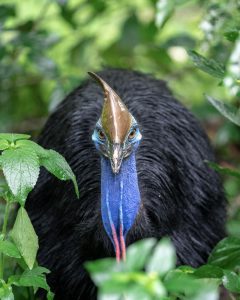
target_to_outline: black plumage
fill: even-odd
[[[224,237],[225,201],[221,181],[217,173],[208,167],[204,160],[214,161],[214,156],[206,135],[196,119],[183,105],[176,101],[164,82],[138,72],[110,69],[98,73],[116,91],[138,122],[143,138],[136,155],[139,185],[142,203],[140,210],[134,225],[127,236],[127,244],[146,237],[155,237],[159,239],[164,236],[170,236],[177,250],[178,263],[196,267],[204,263],[215,244]],[[55,149],[65,156],[76,175],[80,191],[80,200],[76,199],[72,182],[61,182],[42,169],[37,185],[27,201],[27,208],[39,238],[40,246],[38,262],[52,271],[48,279],[57,299],[96,299],[96,290],[82,264],[86,261],[114,255],[114,249],[102,225],[100,202],[100,158],[90,137],[100,116],[103,103],[103,90],[90,79],[67,96],[50,117],[38,141],[43,147]]]

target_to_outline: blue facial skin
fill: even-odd
[[[142,137],[136,122],[133,122],[132,126],[124,142],[121,146],[123,151],[123,158],[119,172],[117,174],[113,172],[110,161],[111,155],[111,143],[107,138],[101,126],[101,122],[98,122],[92,136],[92,139],[97,149],[101,155],[101,208],[103,224],[105,229],[115,248],[116,258],[118,250],[125,252],[125,240],[128,232],[134,222],[139,209],[140,201],[140,194],[138,184],[137,171],[136,166],[135,153]],[[121,249],[121,244],[124,243],[124,249]],[[125,254],[120,252],[120,256]]]

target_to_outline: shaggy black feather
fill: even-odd
[[[207,166],[204,160],[214,161],[214,156],[205,133],[193,115],[181,104],[175,100],[164,82],[138,72],[110,69],[98,73],[119,95],[139,124],[143,139],[136,155],[138,175],[142,204],[136,221],[127,238],[127,244],[146,237],[154,237],[158,239],[164,236],[170,236],[176,248],[179,264],[186,264],[195,267],[205,263],[209,253],[218,241],[224,237],[225,209],[225,199],[218,174]],[[39,141],[42,146],[57,150],[66,158],[76,175],[80,191],[80,199],[76,200],[72,182],[61,182],[42,169],[37,186],[27,201],[27,209],[39,237],[40,247],[38,258],[39,263],[52,271],[48,279],[49,283],[56,294],[55,300],[96,299],[96,289],[83,267],[83,262],[114,255],[114,248],[103,227],[100,206],[100,158],[90,137],[100,116],[103,103],[103,91],[93,80],[89,79],[67,97],[50,117],[42,133]]]

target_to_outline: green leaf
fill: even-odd
[[[193,267],[187,265],[183,265],[181,266],[180,266],[176,269],[179,270],[180,270],[184,273],[189,274],[193,274],[195,270]]]
[[[45,276],[38,275],[34,274],[31,273],[31,270],[27,270],[21,275],[14,275],[9,278],[9,283],[11,283],[13,285],[27,287],[33,287],[42,288],[48,291],[50,289],[46,281],[46,280]]]
[[[219,242],[214,249],[210,255],[208,260],[208,264],[214,265],[224,269],[228,269],[232,270],[233,268],[238,267],[240,266],[240,239],[231,237],[228,237]]]
[[[50,291],[48,291],[47,296],[47,300],[54,300],[54,293],[53,293]]]
[[[30,140],[20,140],[16,142],[16,146],[24,149],[28,149],[35,152],[40,159],[48,157],[48,150],[46,150],[42,147],[36,143]]]
[[[240,178],[240,172],[236,170],[224,167],[221,166],[213,162],[207,161],[206,161],[209,166],[215,170],[223,174],[233,176],[239,178]]]
[[[207,100],[224,116],[228,119],[233,123],[239,126],[240,126],[240,114],[239,110],[235,107],[229,104],[227,104],[213,98],[213,97],[206,95]]]
[[[10,143],[15,142],[19,140],[24,140],[29,139],[32,137],[29,135],[24,134],[20,134],[4,133],[0,133],[0,141],[1,139],[9,141]]]
[[[28,269],[27,273],[28,271],[28,274],[36,275],[40,275],[49,274],[50,272],[50,270],[44,267],[38,266],[36,267],[30,271]]]
[[[170,18],[174,11],[175,7],[175,1],[172,1],[158,0],[156,5],[157,9],[156,13],[155,22],[158,27],[161,28],[165,25],[166,21]]]
[[[224,35],[229,41],[234,42],[238,39],[239,35],[239,29],[237,28],[233,28],[231,29],[230,29],[226,31],[225,31]]]
[[[156,4],[156,10],[155,23],[157,27],[161,28],[165,25],[168,20],[173,14],[177,5],[181,5],[189,1],[190,0],[173,0],[169,1],[163,0],[158,0]]]
[[[8,147],[10,146],[8,141],[3,139],[0,139],[0,151],[10,148]]]
[[[39,267],[39,266],[31,270],[26,270],[20,275],[16,275],[10,276],[8,280],[8,284],[12,284],[12,285],[28,287],[40,288],[44,289],[48,291],[47,298],[48,300],[52,300],[54,296],[54,294],[50,291],[50,287],[47,283],[45,274],[47,274],[51,271],[43,267]]]
[[[224,275],[222,279],[222,282],[225,288],[232,292],[240,293],[240,279],[239,275],[238,275],[234,272],[233,271],[229,271],[225,270],[224,273]]]
[[[200,282],[193,277],[193,275],[184,272],[179,269],[176,269],[169,272],[164,279],[163,283],[169,292],[176,293],[193,294],[197,292],[202,286]]]
[[[21,258],[21,255],[17,248],[13,243],[9,241],[3,240],[4,241],[0,241],[0,253],[2,253],[10,257],[17,258]]]
[[[196,66],[201,70],[209,74],[214,77],[218,78],[223,79],[225,75],[225,71],[224,67],[221,63],[216,61],[212,59],[208,59],[199,54],[196,51],[190,50],[189,49],[188,53],[190,57]]]
[[[33,227],[28,215],[26,211],[23,207],[20,207],[11,233],[11,236],[14,242],[21,254],[30,270],[31,269],[32,269],[35,261],[38,248],[38,238]]]
[[[0,299],[3,300],[14,300],[14,295],[12,291],[12,287],[10,286],[4,285],[6,286],[1,287],[0,290]]]
[[[156,244],[156,240],[152,238],[142,240],[135,243],[129,246],[127,250],[127,256],[126,265],[128,269],[132,271],[137,270],[142,270],[145,265],[146,261],[150,255],[154,245]]]
[[[183,294],[187,296],[182,299],[195,300],[202,300],[209,299],[218,300],[218,290],[217,290],[219,283],[222,280],[216,279],[196,279],[192,274],[184,273],[180,269],[176,269],[169,272],[164,279],[164,284],[168,291],[169,292],[174,294],[177,293]]]
[[[14,17],[16,15],[15,6],[13,5],[5,4],[1,4],[0,7],[0,20],[2,21],[10,17]]]
[[[208,281],[201,280],[201,288],[199,288],[197,292],[189,297],[188,300],[219,300],[218,283],[214,282],[214,280]]]
[[[116,294],[120,295],[124,293],[125,291],[131,289],[134,284],[128,277],[128,273],[119,273],[121,274],[116,273],[117,278],[111,276],[106,280],[101,281],[101,283],[97,285],[99,286],[102,293],[106,295],[106,294],[111,295]]]
[[[39,161],[37,156],[34,151],[27,149],[18,148],[14,149],[10,149],[6,150],[2,153],[2,169],[8,185],[12,193],[17,199],[21,205],[24,204],[29,192],[33,189],[36,184],[39,174]]]
[[[216,266],[212,265],[203,265],[194,271],[193,275],[198,278],[222,278],[223,274],[223,270],[220,268]]]
[[[96,284],[99,285],[106,281],[110,279],[112,275],[113,274],[121,272],[124,268],[124,265],[121,263],[116,263],[115,259],[109,258],[105,258],[107,259],[102,259],[90,262],[85,263],[85,266],[88,271],[91,275],[91,277]]]
[[[48,154],[48,156],[40,160],[41,165],[45,167],[48,171],[61,180],[72,180],[72,181],[74,185],[76,194],[79,199],[79,192],[77,183],[76,178],[74,174],[69,165],[63,156],[53,150],[46,150]]]
[[[149,261],[146,267],[147,272],[155,272],[162,276],[175,267],[176,261],[176,257],[175,250],[170,240],[166,238],[163,238],[157,245],[152,256]]]

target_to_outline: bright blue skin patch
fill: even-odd
[[[138,146],[142,136],[135,120],[134,120],[131,128],[122,147],[123,151],[123,158],[120,170],[117,174],[113,173],[110,161],[110,157],[111,155],[109,151],[111,143],[105,135],[100,122],[96,123],[96,128],[93,134],[92,139],[98,151],[102,154],[101,161],[101,210],[104,227],[116,250],[116,239],[114,242],[113,227],[116,232],[116,237],[120,245],[121,242],[121,229],[124,240],[125,240],[128,232],[135,220],[139,209],[141,199],[138,184],[137,171],[136,167],[135,152]],[[135,134],[133,138],[130,138],[132,130],[135,130]]]
[[[122,224],[123,235],[125,239],[129,230],[132,226],[134,222],[139,209],[140,201],[140,196],[138,184],[135,155],[133,152],[129,157],[125,158],[122,163],[121,168],[118,174],[113,174],[110,162],[106,157],[102,157],[101,162],[101,208],[104,227],[108,235],[114,244],[112,233],[112,223],[114,226],[119,240],[120,227]]]

